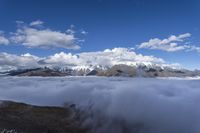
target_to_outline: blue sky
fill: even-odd
[[[81,48],[74,50],[61,47],[51,48],[31,47],[31,48],[26,45],[21,45],[22,42],[15,43],[11,41],[7,44],[0,44],[0,52],[5,52],[18,55],[28,53],[38,56],[48,56],[62,51],[68,53],[68,52],[75,53],[97,51],[101,51],[105,49],[110,49],[118,47],[131,48],[136,48],[134,50],[137,54],[148,55],[152,55],[163,59],[169,63],[180,63],[185,67],[191,69],[200,69],[200,51],[196,50],[200,47],[200,1],[196,0],[50,0],[0,0],[0,31],[3,31],[2,36],[8,38],[12,37],[11,32],[16,33],[16,29],[21,29],[17,26],[16,21],[23,21],[25,25],[37,20],[43,22],[44,22],[41,27],[36,27],[40,30],[49,29],[52,31],[58,31],[64,33],[68,29],[74,29],[73,37],[78,38],[78,44]],[[189,36],[177,41],[177,46],[190,46],[190,48],[186,47],[180,50],[167,51],[162,49],[148,46],[142,48],[138,48],[143,42],[147,42],[151,39],[157,38],[161,40],[169,38],[172,35],[178,36],[189,33]],[[82,34],[83,30],[87,34]]]

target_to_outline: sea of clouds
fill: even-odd
[[[61,106],[65,103],[73,103],[82,108],[89,109],[87,114],[90,114],[83,124],[86,126],[91,126],[91,132],[100,133],[200,133],[200,80],[196,79],[166,79],[144,78],[122,78],[118,77],[114,78],[100,77],[59,77],[55,78],[51,77],[46,78],[38,77],[0,77],[0,100],[12,100],[37,105]]]

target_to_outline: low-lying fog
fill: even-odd
[[[93,116],[87,119],[84,124],[87,125],[91,124],[95,133],[200,133],[200,80],[191,80],[161,79],[139,78],[117,78],[95,77],[66,77],[58,78],[24,77],[0,77],[0,100],[11,100],[34,104],[37,105],[62,105],[65,103],[73,103],[83,108],[87,108],[92,107]]]

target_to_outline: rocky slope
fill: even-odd
[[[81,120],[77,114],[75,108],[74,110],[74,105],[73,105],[66,107],[42,107],[30,105],[8,101],[1,101],[0,104],[0,133],[53,133],[86,133],[87,129],[82,128],[81,125]]]
[[[13,76],[41,76],[45,77],[52,76],[66,76],[66,73],[62,73],[62,72],[46,68],[35,68],[37,69],[32,69],[18,70],[12,71],[8,73],[8,75]]]

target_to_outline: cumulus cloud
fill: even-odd
[[[53,31],[50,29],[40,29],[29,27],[23,27],[19,29],[18,29],[16,33],[11,37],[12,41],[18,44],[20,43],[25,46],[32,48],[34,47],[45,48],[57,48],[74,49],[78,49],[80,48],[79,45],[75,44],[77,43],[77,40],[73,34],[69,34],[57,31]]]
[[[166,39],[160,40],[162,39],[157,38],[151,39],[147,42],[145,42],[141,43],[138,47],[139,49],[143,48],[150,49],[162,50],[164,51],[171,52],[183,50],[190,48],[190,46],[183,44],[185,45],[179,45],[179,43],[184,41],[185,39],[190,37],[192,35],[189,33],[184,33],[186,34],[177,35],[179,36],[172,35]]]
[[[65,67],[78,66],[104,66],[108,67],[119,64],[134,65],[137,63],[153,64],[164,64],[165,62],[163,59],[152,56],[145,56],[141,54],[136,54],[132,49],[124,48],[115,48],[111,49],[107,49],[103,51],[91,52],[86,52],[75,54],[61,52],[56,54],[45,57],[38,57],[30,54],[20,55],[21,56],[5,53],[1,53],[0,66],[3,67],[7,66],[18,68],[23,68],[27,67],[28,68],[33,67],[54,66],[61,66]]]
[[[64,32],[56,30],[53,30],[49,28],[46,28],[43,26],[44,22],[40,20],[33,21],[29,24],[24,23],[26,22],[21,21],[17,20],[19,21],[16,21],[17,26],[17,30],[15,32],[11,32],[9,37],[7,38],[9,39],[5,38],[0,32],[0,44],[6,44],[13,43],[19,45],[23,45],[29,48],[42,48],[51,49],[60,48],[76,50],[76,49],[80,49],[79,43],[80,44],[83,40],[84,39],[77,38],[76,35],[77,35],[74,29],[74,25],[71,25],[69,29],[68,29]],[[83,33],[78,33],[81,34]]]
[[[28,53],[23,55],[19,55],[18,57],[18,55],[10,54],[3,52],[1,53],[0,54],[0,71],[6,71],[15,69],[19,69],[30,68],[39,67],[38,63],[37,63],[40,58],[36,56],[34,56]]]
[[[0,44],[8,45],[10,42],[7,38],[1,35],[0,36]]]
[[[63,53],[65,52],[58,53],[52,56],[47,57],[43,62],[49,64],[59,64],[66,65],[64,64],[79,65],[87,65],[85,66],[93,65],[110,66],[120,64],[125,64],[129,65],[137,63],[164,63],[164,60],[160,58],[157,58],[153,56],[144,56],[140,54],[137,54],[133,51],[127,48],[116,48],[112,49],[107,49],[103,51],[91,52],[85,52],[72,55],[71,53]]]
[[[76,107],[79,107],[83,109],[87,109],[86,112],[92,114],[87,116],[84,125],[90,126],[92,130],[91,133],[200,133],[200,108],[199,106],[200,92],[199,88],[200,84],[199,80],[184,80],[186,79],[178,80],[155,79],[143,78],[127,78],[85,77],[75,77],[53,78],[23,78],[11,77],[0,77],[0,99],[17,101],[39,105],[62,106],[63,103],[76,104]]]

